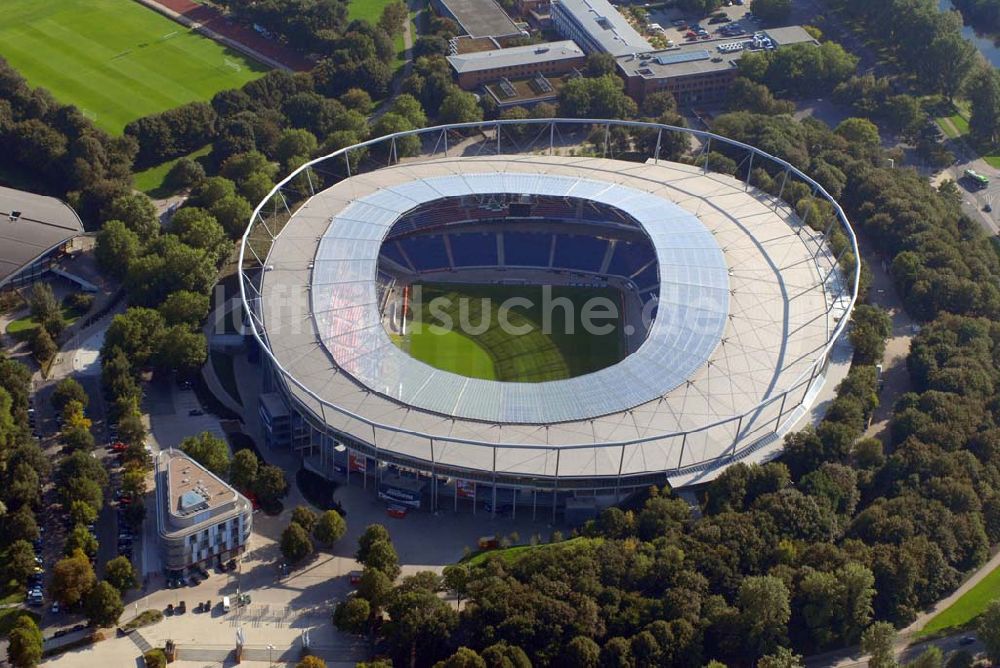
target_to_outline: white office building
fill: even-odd
[[[198,463],[178,450],[161,451],[155,461],[157,521],[162,566],[165,571],[185,572],[196,566],[207,569],[236,557],[245,550],[252,527],[252,506],[249,500]]]

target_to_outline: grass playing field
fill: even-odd
[[[0,32],[0,53],[35,86],[47,87],[59,101],[76,105],[102,129],[118,134],[130,120],[198,100],[207,100],[219,90],[237,87],[263,74],[269,68],[192,31],[131,0],[4,0]]]
[[[585,332],[581,324],[584,304],[595,298],[605,298],[617,306],[620,295],[613,289],[570,287],[553,287],[551,295],[553,305],[565,297],[573,305],[570,314],[562,307],[548,308],[551,315],[549,331],[545,330],[543,291],[540,286],[459,285],[450,283],[429,283],[420,285],[421,297],[413,306],[416,316],[405,336],[395,342],[414,357],[434,367],[469,377],[512,382],[540,382],[564,379],[590,373],[620,361],[624,351],[624,336],[618,321],[606,321],[613,327],[606,333]],[[531,306],[514,305],[508,312],[507,321],[519,331],[509,332],[500,326],[500,307],[509,298],[527,299]],[[460,326],[463,300],[466,327]],[[442,328],[446,321],[454,325]]]

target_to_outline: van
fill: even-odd
[[[224,613],[229,613],[231,608],[230,602],[230,598],[228,596],[224,596],[222,600],[222,607]]]

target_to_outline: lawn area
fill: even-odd
[[[598,545],[603,539],[579,536],[559,543],[544,543],[536,545],[519,545],[508,548],[477,551],[460,561],[473,568],[485,562],[487,558],[494,556],[499,558],[509,565],[515,563],[530,553],[547,549],[558,550],[569,550]]]
[[[414,292],[412,308],[418,312],[405,336],[397,344],[415,358],[437,368],[469,377],[510,382],[541,382],[574,377],[602,369],[621,360],[624,349],[622,329],[617,321],[599,321],[613,326],[609,332],[587,332],[582,325],[583,306],[595,298],[607,299],[612,306],[619,304],[617,290],[563,286],[553,287],[547,303],[541,286],[467,285],[448,283],[425,283]],[[502,312],[506,300],[522,299],[504,314],[511,331],[503,326]],[[562,297],[569,300],[571,314],[558,305]]]
[[[25,340],[29,338],[38,326],[38,324],[30,314],[24,317],[13,321],[8,325],[6,332],[12,337]],[[83,314],[75,310],[64,305],[61,310],[67,327],[73,324]]]
[[[923,636],[937,635],[944,631],[957,630],[968,627],[985,609],[992,600],[1000,598],[1000,568],[996,568],[949,607],[938,614],[927,623],[918,635]]]
[[[366,20],[373,25],[377,24],[380,17],[385,6],[389,4],[392,0],[350,0],[348,7],[348,20],[352,21],[357,19]],[[405,48],[404,40],[401,33],[394,38],[394,43],[397,55],[392,67],[393,71],[398,70],[404,63],[403,59]]]
[[[165,186],[164,181],[169,172],[177,162],[185,157],[196,160],[208,155],[211,150],[211,144],[206,146],[190,154],[156,165],[133,175],[133,184],[135,188],[156,199],[167,197],[176,193]]]
[[[268,71],[267,67],[196,33],[131,0],[5,0],[4,19],[0,24],[0,53],[34,85],[46,87],[62,102],[77,105],[96,125],[112,133],[119,133],[130,120],[198,100],[206,100],[220,90],[238,87]]]

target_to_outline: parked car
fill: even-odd
[[[186,602],[182,600],[183,601],[180,601],[175,611],[178,614],[184,614],[186,611]]]
[[[973,644],[976,642],[976,636],[969,635],[961,638],[958,644],[965,646]]]
[[[60,611],[60,605],[58,601],[54,601],[52,604],[51,609],[50,609],[53,614],[58,614]]]

